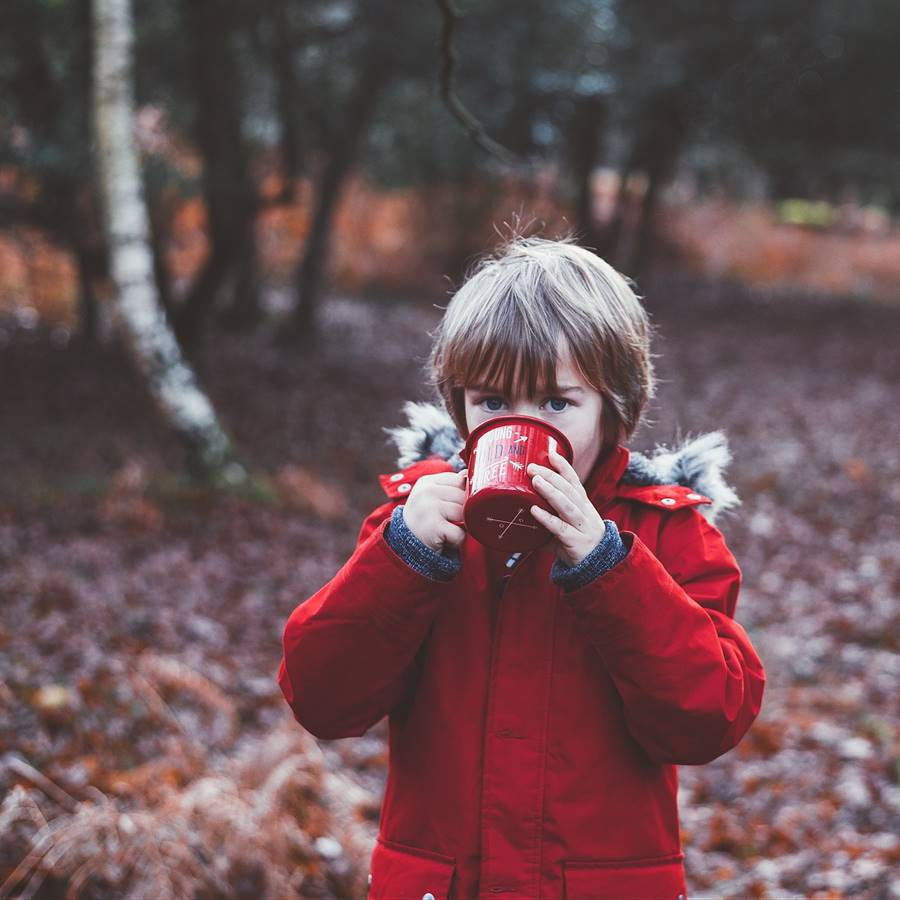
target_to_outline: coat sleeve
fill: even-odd
[[[417,653],[424,643],[443,596],[442,585],[415,571],[393,551],[383,535],[396,502],[387,502],[371,513],[363,524],[353,554],[330,581],[292,612],[283,631],[283,655],[276,680],[296,720],[311,733],[324,740],[360,735],[400,704],[412,689],[417,676]]]
[[[600,654],[620,694],[629,731],[650,757],[659,763],[702,764],[720,756],[738,743],[760,711],[765,679],[762,663],[743,628],[733,618],[741,580],[740,570],[720,531],[692,507],[669,512],[661,530],[655,555],[634,532],[621,532],[629,553],[607,573],[565,597],[586,628],[590,640]]]

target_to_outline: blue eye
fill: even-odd
[[[548,401],[551,403],[553,411],[560,412],[564,411],[570,403],[567,399],[563,398],[552,398]],[[552,404],[557,404],[557,403],[566,404],[560,408]]]
[[[485,404],[488,411],[498,411],[502,405],[502,399],[498,397],[487,397],[481,402]],[[496,406],[490,405],[495,402],[501,405]]]

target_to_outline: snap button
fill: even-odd
[[[676,499],[670,497],[662,498],[660,502],[666,505],[673,505],[677,503]]]
[[[402,483],[397,488],[398,493],[406,493],[410,491],[412,486],[408,483]]]
[[[692,500],[696,500],[703,499],[702,495],[698,494],[699,493],[692,492],[687,495],[687,498]]]
[[[433,894],[429,892],[428,892],[423,895],[422,900],[435,900],[435,898]]]
[[[368,885],[371,885],[372,881],[372,874],[370,873],[368,873],[367,881]]]
[[[403,479],[403,473],[396,473],[391,475],[389,480],[392,482],[395,482]]]

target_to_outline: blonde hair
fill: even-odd
[[[556,368],[561,340],[586,381],[603,395],[602,431],[604,448],[632,436],[649,400],[654,396],[654,375],[650,349],[653,327],[629,280],[594,253],[576,244],[571,234],[555,240],[516,235],[476,262],[448,305],[437,329],[432,333],[433,343],[427,363],[428,381],[436,387],[461,436],[467,437],[464,388],[481,382],[497,386],[510,398],[524,382],[530,399],[541,389],[557,392]]]

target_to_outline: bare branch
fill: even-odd
[[[456,54],[453,44],[453,34],[460,14],[453,4],[453,0],[436,0],[444,18],[441,36],[441,60],[440,81],[441,97],[453,116],[461,123],[477,146],[509,165],[521,162],[516,155],[488,136],[480,122],[465,107],[453,91],[452,83],[456,59]]]

